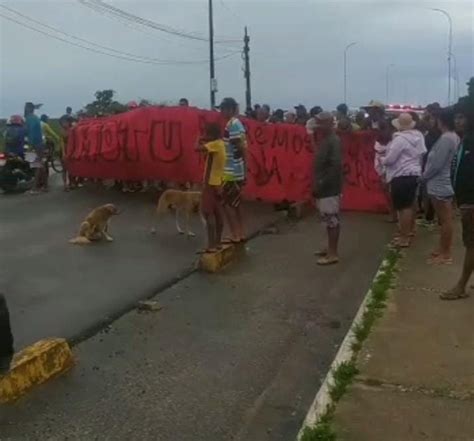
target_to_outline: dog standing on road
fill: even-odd
[[[197,191],[185,191],[170,189],[164,192],[159,199],[156,211],[156,217],[160,216],[165,213],[170,209],[175,210],[176,222],[176,227],[179,234],[186,234],[193,237],[196,235],[189,230],[189,220],[192,213],[198,211],[201,203],[201,192]],[[179,221],[182,214],[185,218],[185,230],[182,229]],[[154,226],[151,230],[152,235],[156,233],[156,229]]]
[[[82,245],[103,239],[111,243],[114,239],[108,234],[108,228],[111,216],[119,214],[118,210],[114,204],[106,204],[95,209],[90,213],[81,224],[79,230],[77,237],[70,240],[69,243],[76,244]]]

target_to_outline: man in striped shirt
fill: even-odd
[[[242,123],[236,116],[238,113],[238,105],[234,98],[224,98],[220,106],[221,113],[226,123],[223,138],[226,148],[226,161],[224,170],[223,185],[222,189],[224,210],[231,232],[231,238],[223,242],[230,243],[240,243],[245,241],[245,237],[241,207],[241,193],[246,177],[245,159],[246,141],[246,135],[245,128]]]

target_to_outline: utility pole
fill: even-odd
[[[447,18],[449,27],[448,44],[448,59],[447,57],[448,65],[448,105],[452,104],[451,103],[451,93],[452,71],[452,56],[453,30],[452,19],[449,13],[443,9],[433,8],[429,8],[433,11],[438,12],[442,14]]]
[[[249,45],[250,39],[248,35],[247,27],[245,27],[244,44],[244,58],[245,62],[244,75],[246,82],[246,110],[249,115],[252,110],[251,93],[250,70],[250,59],[249,55],[250,49]]]
[[[344,52],[344,103],[347,104],[347,51],[352,47],[358,43],[356,42],[352,42],[345,47]]]
[[[215,109],[216,103],[216,99],[217,83],[215,77],[215,71],[214,48],[214,37],[213,14],[213,0],[209,0],[209,35],[210,62],[210,100],[211,110]]]

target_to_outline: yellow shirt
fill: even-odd
[[[209,142],[203,145],[208,153],[204,175],[204,182],[212,186],[221,186],[223,181],[224,173],[224,169],[226,161],[226,155],[225,144],[223,140],[219,139],[219,140]]]

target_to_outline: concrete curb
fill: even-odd
[[[354,353],[352,345],[356,340],[354,330],[361,322],[367,308],[367,304],[372,296],[372,289],[370,288],[362,302],[348,332],[345,337],[340,347],[320,388],[317,393],[313,402],[309,409],[305,419],[297,437],[297,441],[301,439],[305,428],[315,426],[328,407],[332,402],[330,395],[330,390],[334,383],[334,378],[333,374],[340,364],[350,361]],[[373,279],[372,285],[384,271],[386,266],[388,266],[388,262],[385,258],[380,265]]]
[[[0,378],[0,403],[8,403],[16,400],[26,393],[34,387],[62,374],[68,371],[74,364],[74,360],[73,355],[69,346],[65,339],[53,338],[42,340],[25,348],[14,356],[10,371]]]
[[[245,253],[245,244],[230,244],[222,247],[223,248],[214,253],[204,253],[199,260],[199,269],[211,273],[215,273],[225,269],[228,265],[237,260],[239,256]]]
[[[238,260],[241,256],[245,254],[246,248],[245,242],[240,244],[229,244],[222,247],[222,249],[214,253],[204,253],[199,259],[197,265],[197,269],[210,273],[216,273],[226,269],[229,265]],[[287,215],[280,212],[276,217],[276,219],[269,222],[250,235],[248,237],[247,242],[261,235],[264,231],[276,226],[282,222],[288,219]]]

